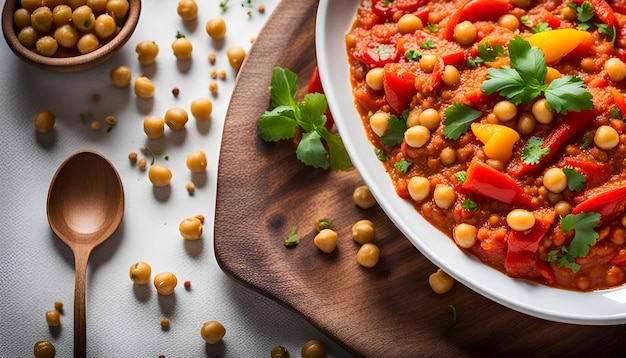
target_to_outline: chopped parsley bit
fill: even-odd
[[[454,177],[458,180],[459,184],[460,184],[464,183],[467,179],[467,172],[465,171],[459,171],[454,174]]]
[[[462,209],[470,211],[475,212],[479,209],[479,205],[475,202],[468,198],[465,198],[462,202]]]
[[[273,73],[270,88],[272,110],[264,112],[258,122],[258,136],[265,141],[275,141],[294,138],[301,130],[302,136],[296,150],[296,156],[303,163],[317,168],[328,169],[329,163],[332,169],[336,171],[352,169],[352,163],[339,135],[330,133],[325,126],[327,119],[325,113],[327,109],[327,103],[325,95],[320,93],[310,93],[305,95],[302,103],[296,100],[298,77],[294,72],[275,66]]]
[[[290,233],[288,237],[284,242],[285,247],[293,247],[299,244],[299,237],[296,232],[298,227],[294,226],[293,226]]]
[[[402,158],[402,159],[394,164],[395,169],[399,172],[404,173],[406,173],[411,165],[413,164],[412,162],[408,161],[404,158]]]
[[[456,140],[468,130],[472,122],[479,118],[483,113],[459,102],[456,102],[444,110],[444,119],[443,123],[445,127],[443,131],[444,136],[448,139]]]
[[[478,55],[475,59],[467,58],[466,63],[467,67],[474,68],[478,65],[487,62],[491,62],[495,61],[499,57],[505,57],[506,55],[503,45],[497,44],[492,47],[488,41],[487,41],[478,45]]]
[[[320,231],[324,229],[332,229],[331,219],[324,218],[322,219],[318,219],[316,223],[316,228]]]
[[[392,53],[391,49],[389,46],[385,45],[379,45],[379,46],[373,49],[378,55],[379,56],[381,60],[385,60],[389,59]]]
[[[410,49],[405,52],[405,58],[410,61],[417,61],[421,59],[422,55],[422,53],[421,52],[414,49]]]
[[[219,6],[222,12],[225,12],[227,9],[227,5],[229,1],[230,0],[222,0],[224,1],[220,1]]]
[[[420,44],[420,47],[423,49],[432,49],[436,48],[436,43],[432,40],[426,40]]]
[[[383,136],[380,137],[381,141],[385,146],[390,147],[401,143],[404,139],[404,134],[407,129],[405,112],[402,116],[402,118],[398,118],[398,117],[394,115],[390,115],[388,123],[388,127]]]
[[[566,114],[568,110],[577,111],[593,108],[592,95],[588,92],[582,79],[574,76],[563,76],[552,81],[548,84],[544,83],[547,73],[547,65],[542,51],[536,47],[531,47],[529,43],[518,35],[508,43],[508,49],[511,67],[492,68],[488,72],[488,80],[481,85],[483,92],[488,95],[497,92],[515,104],[529,103],[543,93],[550,108],[561,114]]]
[[[591,141],[589,137],[585,136],[583,136],[581,140],[580,148],[583,149],[588,148],[591,143]]]
[[[428,24],[427,29],[432,33],[436,33],[438,31],[438,27],[437,24]]]
[[[581,267],[574,261],[579,257],[584,257],[588,255],[591,246],[595,245],[599,234],[594,230],[598,225],[601,215],[596,212],[591,212],[587,213],[583,212],[575,215],[569,214],[560,220],[561,231],[564,233],[574,230],[575,234],[569,245],[565,245],[558,249],[553,250],[548,253],[548,262],[557,262],[558,266],[568,268],[576,274]]]
[[[163,154],[163,150],[153,151],[150,148],[143,146],[141,147],[140,148],[141,152],[150,157],[151,161],[150,160],[150,165],[154,165],[155,161],[157,156],[159,156]],[[167,155],[166,157],[165,156],[166,160],[168,159]]]
[[[524,163],[531,165],[538,164],[542,158],[550,153],[550,148],[543,148],[544,139],[537,137],[531,137],[528,141],[526,147],[522,150],[521,158]]]
[[[615,27],[610,27],[606,24],[592,22],[595,12],[594,6],[588,1],[584,1],[579,5],[574,2],[568,2],[569,7],[576,10],[577,14],[576,22],[578,30],[586,31],[591,30],[595,27],[598,31],[598,32],[606,37],[611,39],[611,44],[614,45],[616,35],[616,31]]]
[[[532,29],[533,33],[535,33],[546,32],[552,30],[552,29],[547,22],[540,22]]]
[[[584,175],[579,173],[571,168],[566,167],[562,169],[562,170],[566,176],[567,180],[567,185],[569,189],[574,192],[579,192],[583,190],[584,184],[587,179]]]
[[[620,110],[618,108],[614,107],[610,109],[610,118],[613,119],[623,119],[623,117]]]
[[[387,160],[387,157],[384,151],[376,148],[375,150],[375,154],[378,160],[383,161]]]
[[[177,31],[176,37],[177,39],[181,38],[185,38],[186,36],[182,33],[179,31]]]
[[[452,305],[447,306],[451,309],[452,313],[452,319],[451,324],[449,327],[449,329],[451,329],[457,324],[458,320],[458,316],[456,307],[453,305]]]
[[[524,25],[532,28],[532,25],[529,20],[527,15],[522,15],[520,18],[520,22]]]

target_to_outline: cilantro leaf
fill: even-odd
[[[574,169],[565,167],[562,170],[566,176],[567,180],[567,185],[569,189],[574,192],[578,192],[582,191],[587,178],[584,175],[577,172]]]
[[[531,137],[527,142],[526,146],[523,150],[521,155],[521,159],[527,164],[531,165],[538,164],[542,158],[550,153],[550,148],[543,148],[544,139],[537,137]]]
[[[432,40],[426,40],[421,43],[420,46],[423,49],[432,49],[436,48],[436,43]]]
[[[352,167],[352,163],[343,142],[339,136],[331,134],[325,127],[318,128],[318,132],[325,141],[329,148],[328,153],[329,154],[328,161],[330,162],[331,168],[335,171],[344,170],[348,170]]]
[[[390,115],[388,123],[388,127],[383,136],[379,137],[384,145],[390,147],[402,143],[404,136],[405,131],[407,130],[406,119],[402,118],[402,119],[394,115]]]
[[[375,154],[377,158],[379,161],[383,161],[387,160],[387,156],[383,150],[376,148],[375,150]]]
[[[499,57],[506,57],[505,51],[503,46],[499,44],[496,44],[492,47],[488,41],[486,42],[479,44],[477,50],[478,50],[478,54],[481,59],[486,62],[491,62],[495,61]]]
[[[305,164],[318,168],[324,169],[328,169],[328,159],[326,150],[321,140],[321,137],[319,133],[314,131],[315,132],[308,132],[303,134],[299,144],[298,145],[296,151],[296,155],[299,160]]]
[[[284,241],[284,245],[287,247],[291,247],[295,246],[299,244],[299,237],[296,232],[297,231],[297,227],[295,226],[293,226],[289,235],[287,239]]]
[[[373,49],[378,55],[380,59],[381,60],[385,60],[389,59],[392,53],[392,51],[390,47],[386,45],[379,45],[379,46]]]
[[[539,48],[530,46],[530,43],[525,40],[520,36],[516,36],[513,40],[509,41],[508,48],[511,66],[516,70],[524,80],[531,85],[540,86],[544,83],[547,72],[547,67],[543,53]]]
[[[590,246],[595,245],[599,234],[594,230],[598,225],[601,215],[596,212],[591,212],[587,213],[583,212],[575,215],[569,214],[560,220],[561,230],[564,234],[574,229],[575,234],[567,249],[567,256],[575,258],[586,256],[589,252]]]
[[[296,74],[288,70],[276,66],[273,71],[270,88],[271,100],[272,107],[286,106],[292,108],[295,106],[298,79]]]
[[[455,173],[454,176],[458,181],[460,184],[464,183],[467,179],[467,172],[465,171],[459,171]]]
[[[402,173],[406,173],[411,165],[413,164],[412,162],[408,161],[404,158],[402,158],[402,159],[394,164],[395,169],[399,172]]]
[[[286,106],[279,106],[270,111],[266,111],[261,117],[258,124],[258,136],[265,141],[277,141],[285,139],[293,138],[297,132],[299,125],[297,121],[293,117],[293,112],[291,108]]]
[[[462,202],[462,208],[465,210],[472,211],[474,212],[478,210],[479,206],[477,203],[468,198],[465,198]]]
[[[577,112],[586,109],[593,109],[594,107],[592,100],[593,96],[587,91],[582,79],[578,77],[568,76],[563,76],[552,81],[545,90],[544,95],[550,107],[560,114],[566,114],[570,110]]]
[[[466,133],[472,123],[482,115],[482,112],[472,108],[459,102],[456,102],[444,110],[444,119],[443,123],[445,126],[443,133],[446,138],[455,140],[465,133]]]

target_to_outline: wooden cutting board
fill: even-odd
[[[581,326],[550,322],[513,311],[487,299],[457,283],[451,292],[441,295],[434,294],[428,285],[428,276],[437,269],[395,227],[379,207],[363,211],[353,204],[352,195],[354,188],[363,183],[357,171],[335,173],[304,167],[295,157],[293,142],[265,143],[256,137],[256,124],[263,111],[269,108],[269,86],[274,65],[289,69],[299,74],[299,88],[304,88],[315,66],[315,19],[317,0],[283,0],[260,33],[239,73],[226,118],[219,165],[214,245],[218,263],[225,272],[243,284],[298,312],[319,329],[355,355],[373,357],[462,356],[588,356],[614,356],[626,353],[625,326]],[[359,219],[369,219],[375,223],[381,259],[376,267],[367,269],[358,266],[355,256],[359,246],[351,239],[351,225]],[[337,250],[331,254],[323,254],[312,242],[315,232],[314,223],[317,218],[330,218],[340,238]],[[283,244],[294,225],[301,239],[298,247],[286,248]],[[458,320],[454,326],[452,305],[457,310]],[[337,54],[337,61],[344,61],[344,54]]]

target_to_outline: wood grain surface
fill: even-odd
[[[226,119],[219,166],[215,226],[215,251],[220,268],[239,282],[298,312],[319,329],[355,355],[368,357],[477,356],[618,356],[626,354],[626,326],[582,326],[545,321],[506,308],[481,296],[458,283],[448,294],[436,295],[429,287],[428,276],[437,269],[394,226],[379,207],[363,211],[353,204],[352,195],[354,188],[363,183],[357,171],[335,173],[305,167],[296,160],[293,142],[265,143],[256,137],[256,124],[263,111],[269,108],[269,86],[274,65],[287,68],[299,74],[299,86],[304,87],[315,66],[315,19],[317,0],[283,0],[259,35],[239,73]],[[351,239],[351,225],[364,217],[374,222],[381,255],[380,263],[370,270],[360,267],[354,259],[359,245]],[[340,238],[337,250],[331,254],[323,254],[312,242],[315,232],[314,223],[317,218],[330,218]],[[300,244],[292,249],[282,245],[294,225],[301,238]],[[458,312],[458,321],[454,326],[452,305]],[[337,61],[344,61],[344,54],[337,54]]]

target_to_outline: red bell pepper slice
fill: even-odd
[[[542,166],[563,147],[564,147],[568,140],[581,131],[585,127],[593,121],[595,117],[593,110],[583,110],[585,111],[575,112],[570,111],[562,121],[554,127],[545,139],[542,147],[550,149],[549,153],[542,157],[538,164],[528,164],[523,162],[513,168],[509,171],[512,176],[518,178],[527,173]]]
[[[307,93],[319,93],[324,94],[324,92],[319,74],[318,67],[316,66],[309,80],[307,87]],[[328,107],[325,113],[327,120],[324,126],[328,129],[332,128],[334,124],[334,120],[330,111]]]
[[[620,111],[623,116],[626,115],[626,99],[623,93],[619,91],[619,90],[615,88],[611,88],[611,92],[613,96],[615,104]]]
[[[511,3],[507,0],[470,0],[458,9],[450,16],[444,32],[445,38],[450,41],[454,41],[454,29],[458,23],[465,21],[475,22],[478,21],[490,21],[498,19],[502,15],[508,13],[511,8]]]
[[[538,208],[538,204],[532,201],[532,197],[527,194],[517,183],[517,182],[506,174],[499,171],[478,160],[474,160],[470,164],[467,170],[467,179],[463,182],[462,187],[467,190],[480,195],[505,203],[534,210]]]
[[[615,20],[615,16],[613,8],[604,0],[573,0],[573,2],[579,5],[586,1],[587,1],[593,6],[596,17],[610,27],[614,26]]]
[[[392,19],[397,12],[407,13],[411,13],[416,11],[420,7],[428,2],[428,0],[400,0],[390,1],[374,0],[372,4],[372,11],[377,15],[387,20]]]
[[[574,207],[572,211],[573,215],[583,212],[598,212],[601,216],[600,220],[603,222],[609,221],[625,211],[626,211],[626,186],[622,186],[605,191],[597,195],[590,197]]]
[[[399,114],[409,107],[413,97],[417,93],[417,89],[415,87],[415,74],[420,67],[417,63],[391,63],[384,66],[383,81],[385,96],[388,104],[395,112]]]
[[[536,220],[534,225],[528,232],[523,232],[511,230],[508,237],[508,248],[505,263],[505,267],[507,274],[513,277],[534,277],[543,276],[540,272],[536,264],[537,263],[536,254],[541,240],[553,225],[556,215],[554,211],[542,210],[535,213]]]

